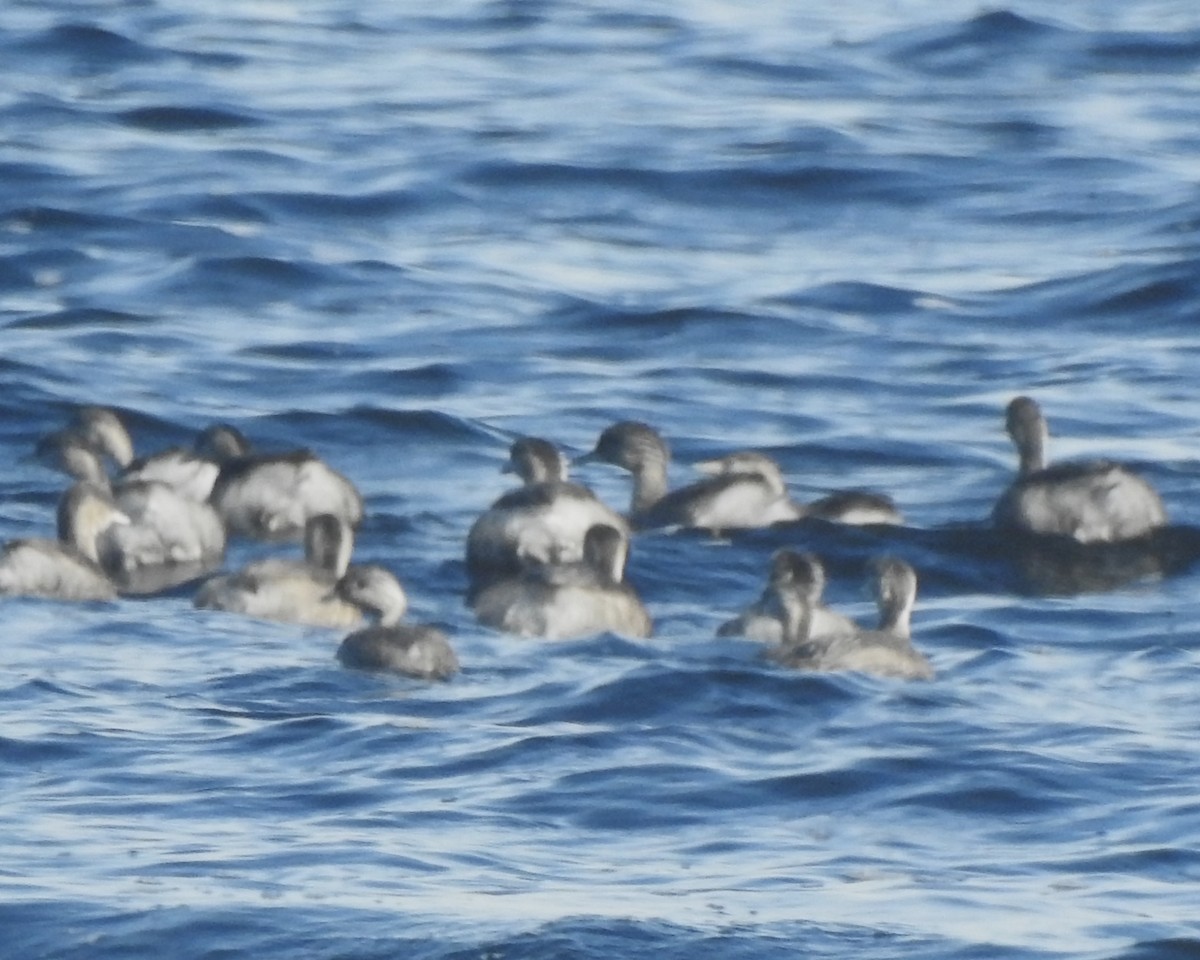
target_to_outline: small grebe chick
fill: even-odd
[[[308,520],[305,533],[305,556],[303,560],[272,558],[257,561],[236,572],[213,577],[203,584],[194,599],[195,607],[237,613],[261,619],[320,626],[339,627],[359,626],[363,619],[361,608],[337,596],[334,587],[347,570],[353,545],[353,533],[343,521],[331,515],[319,515]]]
[[[800,504],[789,498],[780,466],[772,459],[757,451],[739,451],[725,456],[697,463],[695,468],[711,476],[722,476],[747,474],[760,476],[779,497],[777,509],[765,513],[764,519],[771,523],[808,517],[849,525],[903,524],[904,519],[891,497],[868,491],[853,490],[837,491],[808,504]]]
[[[819,600],[820,577],[815,573],[809,559],[800,556],[796,563],[774,571],[773,584],[787,619],[783,643],[766,655],[772,661],[794,668],[813,671],[853,671],[901,679],[933,679],[933,666],[911,643],[911,616],[916,597],[917,581],[915,571],[903,560],[884,558],[876,562],[877,578],[876,592],[880,615],[879,628],[872,630],[859,629],[852,633],[818,637],[811,634],[811,611]]]
[[[517,474],[524,481],[522,486],[501,496],[471,525],[466,544],[466,563],[469,576],[478,585],[518,574],[526,563],[572,562],[581,559],[585,535],[593,525],[608,524],[628,535],[628,525],[622,517],[598,499],[587,487],[568,481],[568,463],[554,445],[540,438],[524,437],[513,442],[503,471]]]
[[[130,523],[105,489],[81,481],[72,487],[60,499],[57,514],[58,540],[22,539],[8,542],[0,550],[0,595],[37,597],[69,601],[112,600],[117,596],[116,586],[100,564],[98,542],[115,526]]]
[[[1070,537],[1082,543],[1101,543],[1134,539],[1148,534],[1167,524],[1167,513],[1157,492],[1147,481],[1120,464],[1109,461],[1067,462],[1046,466],[1045,455],[1049,429],[1036,401],[1022,395],[1008,403],[1005,425],[1019,455],[1018,477],[996,503],[992,516],[996,526],[1040,534],[1055,534]]]
[[[623,578],[628,549],[628,538],[615,527],[599,524],[589,529],[584,539],[583,558],[571,563],[532,564],[519,576],[499,581],[487,587],[474,598],[472,604],[477,619],[485,625],[522,636],[549,639],[569,639],[606,632],[640,638],[649,637],[653,629],[650,616],[635,590]]]
[[[359,669],[389,671],[420,679],[445,679],[459,671],[459,662],[445,634],[433,626],[401,623],[407,608],[407,597],[400,583],[390,571],[376,565],[352,565],[337,584],[338,596],[377,618],[377,622],[344,638],[337,651],[337,658],[345,666]]]

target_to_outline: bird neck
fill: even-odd
[[[902,637],[911,637],[911,618],[913,606],[911,599],[901,596],[893,596],[880,603],[880,613],[879,630],[887,632]]]
[[[775,591],[779,605],[783,614],[783,626],[782,641],[785,646],[798,646],[808,641],[811,635],[812,615],[812,604],[808,599],[793,589],[776,589]]]
[[[633,489],[631,505],[631,512],[635,515],[648,511],[666,495],[668,487],[667,464],[665,460],[656,457],[645,459],[632,469],[633,481]]]
[[[1031,429],[1023,431],[1015,437],[1019,458],[1019,475],[1025,477],[1042,470],[1045,465],[1045,453],[1048,440],[1047,430],[1043,424],[1039,424]]]

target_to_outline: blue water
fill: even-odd
[[[1198,956],[1200,605],[1196,565],[1200,256],[1200,12],[1190,0],[977,3],[870,0],[849,4],[510,2],[11,0],[0,16],[0,539],[48,533],[62,480],[27,455],[83,401],[120,407],[142,452],[182,442],[213,420],[232,421],[265,448],[310,445],[359,484],[369,505],[357,556],[391,566],[406,582],[415,618],[445,625],[465,667],[453,683],[433,685],[339,670],[335,635],[192,610],[188,592],[89,606],[9,599],[0,608],[0,955],[25,958],[254,957],[571,958],[1163,958]],[[508,486],[499,469],[512,436],[540,434],[579,454],[611,420],[652,421],[673,443],[677,484],[693,460],[751,446],[777,456],[800,500],[850,485],[890,492],[910,520],[900,531],[843,531],[817,526],[734,537],[640,535],[629,570],[657,621],[654,639],[535,644],[480,630],[463,606],[462,540],[473,517]],[[1015,467],[1001,415],[1015,393],[1038,396],[1051,419],[1055,456],[1110,455],[1133,461],[1161,490],[1180,534],[1152,575],[1121,582],[1132,557],[1107,558],[1100,572],[1019,553],[978,526]],[[715,627],[757,595],[769,553],[786,542],[825,556],[833,604],[868,619],[863,562],[885,549],[910,558],[922,577],[914,635],[940,673],[929,685],[789,673],[759,661],[753,643],[714,638]],[[580,476],[616,505],[629,497],[624,475],[592,467]],[[230,565],[263,552],[238,542]]]

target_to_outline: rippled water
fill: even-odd
[[[47,533],[62,480],[27,455],[79,402],[108,402],[125,412],[141,451],[184,441],[212,420],[232,421],[266,448],[310,445],[361,485],[369,508],[357,553],[402,575],[418,618],[447,626],[466,669],[453,683],[431,686],[339,670],[335,635],[192,610],[188,590],[101,606],[4,601],[0,910],[6,956],[619,957],[1180,957],[1197,955],[1196,679],[1200,668],[1200,615],[1194,568],[1200,221],[1200,15],[1191,3],[1150,0],[1005,6],[877,0],[817,11],[790,4],[352,3],[17,2],[0,11],[0,539]],[[473,517],[508,485],[498,470],[512,436],[542,434],[578,454],[614,419],[650,420],[671,439],[680,484],[693,460],[751,446],[777,456],[800,500],[846,485],[887,490],[909,517],[903,530],[847,531],[812,525],[722,539],[654,534],[636,540],[630,573],[657,619],[655,638],[537,645],[478,629],[463,606],[462,540]],[[1001,413],[1014,393],[1037,395],[1050,415],[1057,456],[1107,454],[1133,461],[1162,491],[1177,527],[1151,560],[1166,573],[1115,585],[1134,558],[1121,553],[1081,570],[1075,557],[1029,555],[978,526],[1015,467]],[[753,643],[714,638],[715,627],[758,593],[769,553],[786,542],[823,554],[834,604],[867,619],[863,561],[885,549],[908,557],[922,575],[915,636],[940,673],[929,685],[791,674],[759,661]],[[613,504],[628,501],[625,476],[592,467],[580,475]],[[231,565],[262,551],[235,543]]]

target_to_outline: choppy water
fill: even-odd
[[[403,576],[417,617],[447,626],[466,669],[453,683],[431,686],[339,670],[334,635],[194,611],[186,592],[96,606],[4,601],[0,746],[0,954],[16,957],[792,957],[1196,957],[1200,615],[1194,557],[1200,237],[1200,12],[1181,0],[978,5],[875,0],[814,11],[797,4],[526,2],[16,2],[0,13],[0,539],[47,533],[62,480],[26,456],[80,402],[108,402],[127,412],[140,450],[186,441],[209,421],[230,420],[266,447],[309,444],[359,483],[369,504],[358,552]],[[659,627],[652,641],[519,642],[476,628],[463,606],[462,540],[474,515],[507,486],[498,470],[513,435],[545,435],[578,454],[608,422],[634,416],[658,425],[685,463],[747,446],[777,455],[801,500],[844,485],[889,491],[911,522],[893,533],[804,528],[735,538],[641,536],[630,567]],[[1025,391],[1044,402],[1061,456],[1103,454],[1133,460],[1160,488],[1181,530],[1166,576],[1084,593],[976,528],[1015,465],[1001,422],[1004,403]],[[867,618],[862,561],[886,549],[910,558],[922,575],[915,636],[940,673],[930,685],[790,674],[758,661],[752,643],[714,639],[714,627],[758,593],[766,557],[783,542],[817,549],[829,562],[833,602]],[[590,468],[584,478],[613,503],[627,500],[624,476]]]

